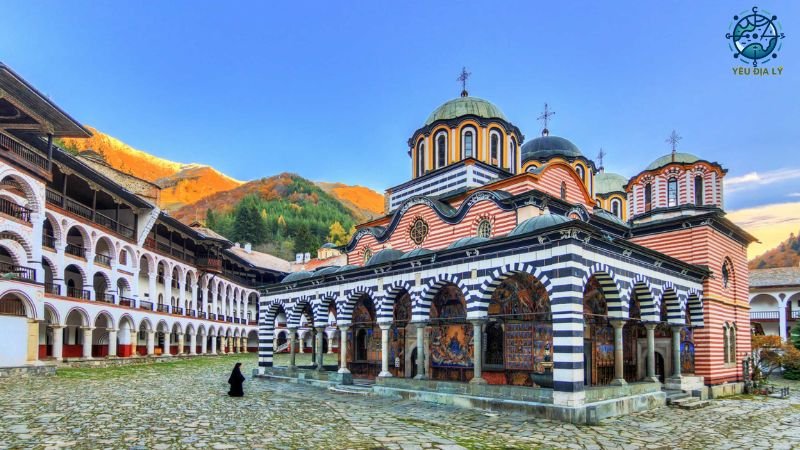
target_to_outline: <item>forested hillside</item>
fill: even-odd
[[[277,176],[249,182],[230,191],[216,193],[194,204],[180,209],[174,213],[179,219],[202,214],[207,226],[235,241],[252,243],[256,249],[287,259],[293,259],[295,253],[309,252],[313,255],[322,243],[330,241],[340,245],[346,243],[353,231],[356,221],[352,212],[336,199],[311,182],[297,175],[285,173]]]

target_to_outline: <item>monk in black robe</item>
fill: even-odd
[[[227,382],[230,384],[230,389],[228,395],[232,397],[243,397],[243,383],[245,379],[240,369],[241,363],[236,363],[236,364]]]

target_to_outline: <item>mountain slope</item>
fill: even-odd
[[[342,183],[316,182],[316,184],[326,192],[336,198],[351,210],[354,214],[359,223],[368,221],[384,214],[384,197],[379,193],[363,186],[350,186]]]
[[[91,127],[87,127],[93,134],[92,138],[84,139],[65,138],[60,141],[63,146],[78,153],[91,149],[103,156],[108,164],[118,170],[154,183],[162,187],[160,207],[170,211],[194,202],[206,196],[220,191],[229,190],[243,183],[221,173],[209,166],[198,164],[184,164],[160,158],[141,150],[136,149],[113,137]]]
[[[778,246],[755,258],[750,261],[749,265],[751,269],[757,269],[796,266],[800,263],[800,237],[792,233],[785,241],[781,242]]]

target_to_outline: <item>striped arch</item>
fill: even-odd
[[[363,295],[368,295],[376,306],[380,304],[374,293],[374,288],[357,287],[351,290],[345,291],[344,296],[339,299],[337,306],[337,323],[342,324],[348,324],[352,323],[352,314],[357,300]]]
[[[656,302],[650,280],[646,277],[640,274],[636,274],[628,291],[627,297],[631,302],[634,294],[639,302],[641,315],[641,320],[647,322],[658,322],[660,319],[658,306]]]
[[[412,294],[412,286],[410,282],[406,281],[395,281],[394,283],[384,286],[384,295],[378,308],[376,308],[377,322],[391,322],[393,319],[394,304],[399,295],[405,292]]]
[[[449,284],[456,285],[461,291],[465,299],[465,303],[469,306],[470,297],[468,287],[462,282],[458,276],[447,274],[441,274],[430,279],[422,288],[421,294],[412,302],[412,321],[427,321],[430,317],[430,309],[432,301],[442,288]]]
[[[315,320],[315,312],[313,306],[314,296],[307,296],[303,295],[295,301],[287,318],[287,327],[300,327],[301,315],[304,309],[307,305],[311,308],[312,320],[312,326]]]
[[[622,290],[617,280],[613,269],[602,263],[594,263],[585,274],[583,280],[583,287],[584,293],[590,278],[595,277],[601,286],[608,310],[608,318],[628,319],[628,299],[622,296]]]
[[[323,327],[328,325],[328,311],[331,304],[336,305],[337,294],[334,292],[327,292],[325,293],[320,293],[312,306],[315,320],[314,325],[316,327]]]
[[[492,296],[497,288],[507,279],[517,274],[524,273],[532,275],[545,287],[548,297],[552,297],[552,284],[548,277],[537,268],[529,263],[512,263],[495,269],[483,282],[478,290],[477,300],[470,305],[468,297],[467,309],[471,316],[475,314],[481,316],[485,316]]]
[[[687,305],[692,326],[697,327],[703,327],[704,323],[703,308],[702,293],[695,289],[688,290]]]
[[[671,282],[665,282],[662,287],[662,291],[659,303],[659,309],[662,305],[666,305],[667,313],[667,321],[671,324],[678,324],[683,325],[685,321],[683,310],[681,304],[681,300],[675,287]]]

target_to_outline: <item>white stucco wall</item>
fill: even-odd
[[[0,315],[0,367],[17,366],[25,365],[27,358],[27,338],[28,328],[27,319],[23,317],[7,316]]]

